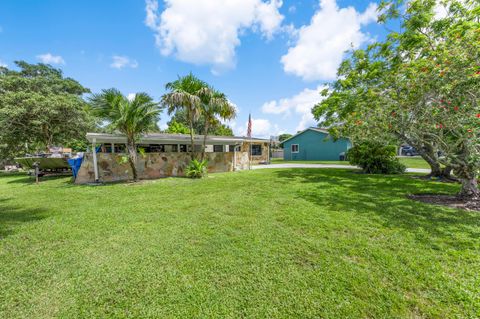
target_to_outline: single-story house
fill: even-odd
[[[184,176],[185,170],[191,159],[190,152],[191,146],[190,135],[178,134],[149,134],[142,136],[137,144],[139,152],[137,164],[137,170],[140,179],[151,179],[170,176]],[[126,158],[126,136],[118,134],[87,133],[86,139],[92,144],[91,150],[85,153],[75,181],[79,184],[89,183],[98,181],[103,182],[124,181],[132,178],[131,168]],[[237,170],[248,169],[250,164],[256,164],[269,161],[269,140],[256,138],[228,136],[207,136],[206,143],[206,158],[209,172],[224,172]],[[202,150],[204,135],[194,135],[195,152],[199,154]]]
[[[329,134],[327,130],[314,127],[310,127],[287,139],[282,142],[284,151],[284,160],[322,160],[327,161],[340,159],[342,155],[344,156],[352,144],[348,138],[333,139]]]

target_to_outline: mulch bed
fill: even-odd
[[[418,201],[431,204],[442,205],[454,208],[462,209],[472,211],[480,211],[480,199],[462,199],[455,196],[450,195],[430,194],[413,194],[408,196],[408,198]]]

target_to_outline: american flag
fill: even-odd
[[[252,125],[251,114],[249,114],[248,125],[247,131],[247,135],[250,139],[252,135]]]

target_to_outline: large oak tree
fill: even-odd
[[[51,146],[58,145],[68,146],[85,140],[85,133],[95,126],[95,120],[88,112],[88,106],[82,95],[90,91],[72,78],[63,77],[62,71],[45,64],[31,64],[21,61],[16,61],[17,70],[12,70],[0,67],[0,156],[4,160],[23,153],[44,150]]]

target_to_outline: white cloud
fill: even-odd
[[[267,2],[260,0],[165,0],[165,10],[158,14],[158,0],[146,0],[146,15],[145,24],[154,31],[157,45],[164,56],[174,55],[177,59],[187,63],[212,65],[212,71],[217,73],[235,66],[235,48],[240,45],[240,35],[247,30],[259,31],[266,39],[271,39],[275,33],[281,30],[281,24],[284,17],[278,11],[282,4],[282,0],[271,0]]]
[[[48,64],[60,64],[64,65],[65,64],[65,60],[60,56],[59,55],[57,56],[51,54],[51,53],[48,53],[44,54],[38,55],[35,57],[43,63]]]
[[[160,130],[167,130],[168,128],[168,124],[165,122],[163,122],[161,121],[156,124],[159,126]]]
[[[133,60],[126,56],[119,56],[115,55],[112,57],[113,61],[110,65],[110,67],[118,69],[121,69],[125,67],[136,68],[138,67],[138,62],[135,60]]]
[[[435,19],[439,20],[447,17],[449,13],[449,4],[444,4],[440,2],[436,4],[433,10],[434,10]],[[465,5],[465,0],[460,0],[459,2],[464,5]]]
[[[6,68],[9,66],[7,64],[0,60],[0,67],[4,67]]]
[[[310,24],[302,27],[298,30],[298,38],[296,42],[281,59],[285,72],[301,77],[305,80],[329,80],[335,78],[337,69],[343,58],[345,51],[351,48],[357,48],[364,43],[371,40],[368,34],[362,32],[361,28],[366,25],[375,21],[377,16],[377,5],[371,2],[363,14],[359,12],[353,7],[341,8],[337,6],[336,0],[320,0],[320,7],[311,20]]]
[[[266,114],[270,114],[283,115],[285,119],[288,117],[291,121],[295,116],[299,117],[299,122],[296,128],[296,132],[311,126],[314,126],[316,123],[311,112],[313,106],[323,100],[323,97],[319,94],[326,86],[318,86],[317,88],[313,89],[306,88],[301,92],[290,98],[283,98],[279,100],[274,100],[264,103],[262,107],[262,112]]]
[[[154,29],[157,28],[159,16],[158,18],[158,1],[156,0],[146,0],[146,9],[145,7],[146,13],[145,24],[150,28]]]
[[[136,95],[136,93],[130,93],[127,95],[127,99],[130,101],[133,101]]]
[[[252,117],[252,137],[261,138],[269,138],[270,136],[274,136],[282,133],[277,124],[272,124],[269,119],[255,118]],[[238,127],[235,122],[231,123],[231,126],[235,133],[235,135],[242,136],[247,136],[248,120],[242,125]]]

